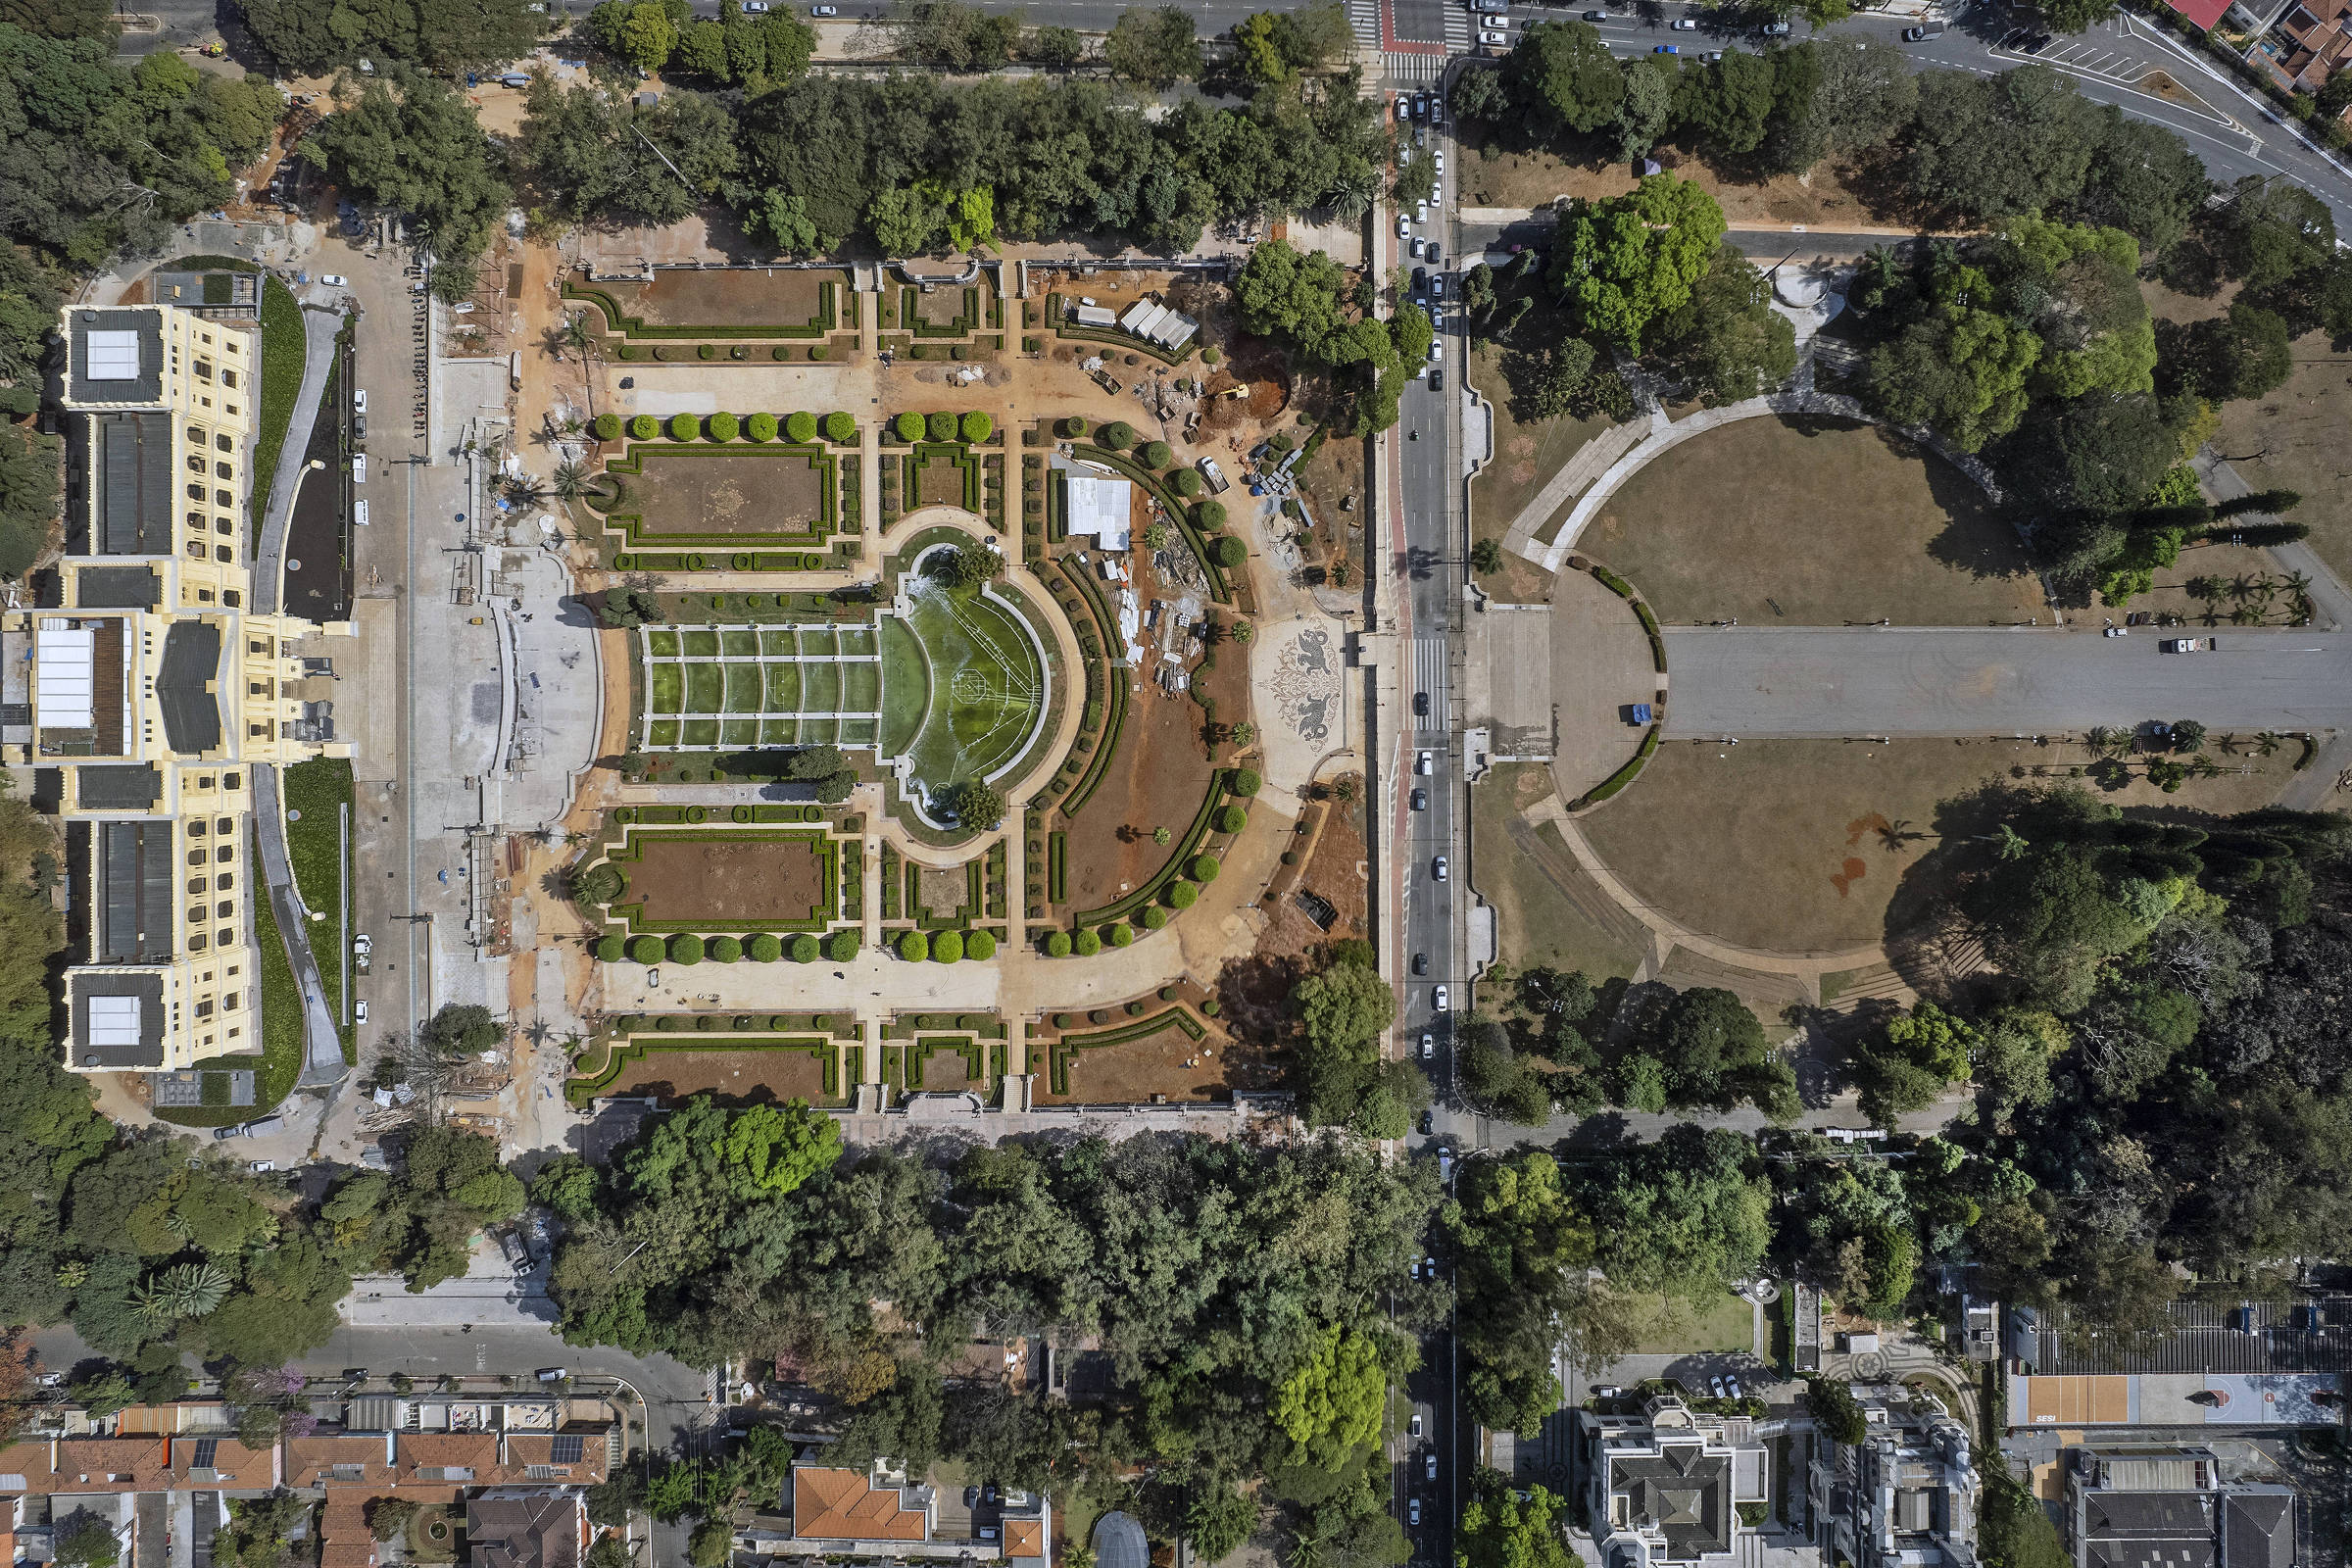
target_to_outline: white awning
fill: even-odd
[[[94,720],[94,630],[46,620],[36,628],[34,662],[35,684],[34,718],[42,728],[66,730],[92,728]]]
[[[1101,548],[1118,553],[1129,549],[1132,488],[1129,480],[1072,470],[1067,474],[1066,489],[1069,535],[1092,537]]]
[[[96,996],[88,998],[88,1044],[94,1048],[132,1048],[140,1044],[142,1002],[137,996]]]
[[[137,380],[140,372],[139,334],[134,330],[92,330],[86,334],[87,352],[86,378],[90,380]]]

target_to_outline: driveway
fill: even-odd
[[[2352,725],[2352,635],[2298,629],[2192,631],[2217,640],[2214,652],[2164,655],[2149,628],[2119,638],[2048,629],[1695,628],[1665,631],[1671,686],[1664,726],[1670,738],[2040,735],[2133,724],[2144,719],[2194,719],[2221,730],[2322,730]]]

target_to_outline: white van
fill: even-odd
[[[366,483],[368,474],[368,460],[366,454],[358,454],[353,457],[351,465],[352,479],[355,485]]]
[[[364,499],[354,502],[354,516],[355,524],[359,526],[367,526],[369,521],[369,503]]]

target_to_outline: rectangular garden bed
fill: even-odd
[[[609,332],[639,340],[821,338],[835,330],[840,320],[840,306],[847,293],[848,273],[832,270],[780,269],[776,270],[660,270],[650,282],[565,283],[563,298],[596,306]]]
[[[631,932],[748,931],[824,931],[838,906],[839,847],[822,829],[742,827],[648,829],[631,826],[610,858],[628,877],[628,891],[611,914]]]
[[[635,549],[706,545],[718,552],[757,547],[824,547],[835,531],[839,514],[839,457],[821,445],[716,445],[633,443],[626,456],[607,464],[619,491],[605,513],[605,525]]]

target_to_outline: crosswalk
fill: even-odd
[[[1468,52],[1473,40],[1472,18],[1467,11],[1448,4],[1445,13],[1445,40],[1448,54]]]
[[[1446,640],[1442,637],[1415,637],[1414,642],[1414,692],[1428,696],[1427,712],[1416,715],[1415,728],[1422,731],[1443,733],[1447,728],[1447,701],[1448,652]]]
[[[1390,51],[1383,54],[1385,77],[1390,83],[1407,87],[1441,82],[1445,75],[1448,56],[1432,53],[1408,53],[1401,51]]]
[[[1382,47],[1380,21],[1380,0],[1348,0],[1348,15],[1350,25],[1361,48],[1368,53],[1378,53]]]

